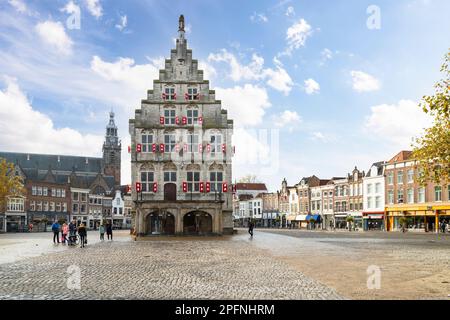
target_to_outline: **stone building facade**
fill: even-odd
[[[170,59],[165,59],[165,68],[159,72],[159,80],[154,80],[153,90],[147,91],[147,98],[142,100],[140,109],[136,109],[134,119],[130,119],[129,124],[132,146],[131,150],[132,164],[132,197],[136,214],[134,221],[134,229],[138,236],[158,234],[229,234],[233,232],[232,201],[232,139],[233,121],[228,118],[226,110],[222,109],[220,101],[216,100],[214,90],[210,90],[209,81],[203,78],[203,71],[198,69],[198,61],[194,59],[185,39],[184,17],[180,16],[176,49],[170,51]]]

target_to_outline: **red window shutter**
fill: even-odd
[[[206,193],[210,193],[210,189],[211,191],[210,186],[210,182],[206,182]]]
[[[186,193],[188,189],[187,184],[187,182],[183,182],[182,189],[183,187],[183,192],[185,192]]]
[[[178,126],[180,123],[178,115],[177,117],[176,115],[175,122]]]
[[[200,189],[200,193],[204,193],[204,183],[202,182],[201,181],[199,185]]]
[[[127,185],[127,193],[130,193],[131,191],[131,186],[129,185]]]
[[[207,145],[206,149],[209,154],[211,152],[211,148],[210,144],[207,144]]]
[[[222,189],[223,193],[229,192],[228,191],[228,186],[226,182],[225,181],[222,185]]]
[[[136,192],[139,193],[141,192],[141,183],[140,182],[136,182],[135,186],[136,188]]]
[[[175,92],[173,95],[173,99],[176,100],[177,98],[177,96]]]
[[[131,146],[128,146],[128,153],[131,153]]]
[[[187,93],[185,93],[185,100],[189,100],[189,94]]]
[[[222,152],[225,153],[226,151],[226,144],[222,144]]]
[[[198,122],[201,126],[203,123],[203,117],[199,117],[198,120]]]
[[[154,182],[153,185],[153,193],[157,193],[158,189],[158,185],[157,182]]]
[[[142,145],[141,144],[137,144],[136,147],[136,152],[140,153],[142,150]]]
[[[178,144],[176,144],[175,147],[175,152],[179,152],[180,148]]]
[[[186,144],[185,143],[183,148],[186,153],[188,150],[188,145]]]
[[[166,93],[162,93],[162,99],[165,100],[167,99],[167,97]]]
[[[157,148],[156,144],[152,144],[152,152],[155,153],[157,152]]]
[[[203,151],[203,146],[204,145],[200,144],[198,146],[198,150],[201,154]]]
[[[160,117],[160,124],[163,125],[164,125],[164,124],[165,120],[164,122],[165,118],[164,117]]]
[[[186,125],[187,123],[187,117],[182,117],[182,125]]]
[[[160,152],[163,153],[164,153],[165,147],[165,145],[164,144],[160,144]]]

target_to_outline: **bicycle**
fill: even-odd
[[[76,245],[80,244],[80,237],[77,233],[76,235],[69,236],[67,239],[68,243],[68,245],[72,246],[76,246]]]

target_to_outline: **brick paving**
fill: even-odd
[[[185,239],[181,238],[159,239],[138,242],[128,241],[117,241],[91,244],[86,249],[72,248],[59,252],[54,252],[13,263],[0,264],[0,299],[252,299],[342,299],[335,291],[310,278],[270,255],[264,249],[254,247],[247,237],[235,238],[224,237],[211,239]],[[79,266],[81,271],[81,290],[67,288],[68,273],[67,268],[72,265]]]

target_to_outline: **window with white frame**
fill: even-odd
[[[381,198],[380,196],[376,196],[375,199],[375,208],[380,208],[381,206]]]
[[[173,87],[166,87],[165,90],[165,96],[166,100],[175,100],[176,97],[175,92],[175,88]]]
[[[187,142],[188,148],[188,152],[198,152],[199,136],[198,134],[188,134],[187,137],[188,141]]]
[[[367,184],[367,193],[370,194],[372,193],[372,184]]]
[[[222,135],[220,134],[214,134],[210,136],[210,141],[211,153],[218,153],[222,152]]]
[[[404,203],[404,193],[403,189],[399,189],[397,192],[397,203]]]
[[[47,187],[43,187],[43,196],[48,196],[48,188]]]
[[[62,203],[58,202],[56,204],[56,210],[57,212],[61,212],[61,204]]]
[[[55,210],[55,203],[54,202],[50,202],[50,211],[54,212]]]
[[[37,187],[36,186],[32,186],[32,195],[37,195]]]
[[[414,203],[414,192],[413,188],[409,188],[407,191],[407,202],[410,203]]]
[[[36,207],[35,205],[35,201],[30,201],[30,211],[35,211]]]
[[[397,184],[403,184],[403,170],[402,172],[401,170],[397,172]]]
[[[191,172],[187,172],[187,177],[188,191],[191,192],[199,192],[200,188],[200,172],[193,171]]]
[[[49,211],[49,203],[46,201],[44,201],[43,204],[43,211]]]
[[[413,183],[414,181],[414,169],[410,169],[409,171],[408,169],[407,176],[408,183]]]
[[[164,182],[175,182],[177,181],[176,176],[176,172],[171,172],[168,171],[164,172]]]
[[[424,203],[425,201],[425,189],[424,187],[420,187],[418,190],[418,202],[420,203]]]
[[[67,212],[67,203],[63,203],[63,212]]]
[[[375,183],[375,193],[377,194],[381,193],[381,183]]]
[[[56,192],[56,197],[61,197],[61,192],[62,190],[61,189],[57,189]]]
[[[164,112],[164,123],[167,125],[172,125],[176,124],[176,110],[174,109],[165,109]]]
[[[37,194],[40,196],[42,196],[42,187],[37,187]]]
[[[61,192],[61,197],[65,198],[66,197],[66,193],[65,189],[62,189]]]
[[[38,201],[36,207],[36,211],[42,211],[42,201]]]
[[[199,110],[197,109],[188,109],[187,112],[187,124],[189,125],[193,125],[198,124],[199,112]]]
[[[367,200],[367,205],[368,209],[372,209],[372,197],[368,197]]]
[[[142,171],[141,174],[141,188],[142,192],[152,192],[153,190],[154,176],[154,172],[150,171]]]
[[[81,193],[81,201],[83,202],[87,202],[87,193]]]
[[[435,201],[442,201],[442,187],[440,186],[435,186],[434,190],[435,192]]]
[[[72,200],[77,201],[79,201],[79,193],[77,192],[73,192],[72,195]]]
[[[153,139],[153,134],[147,133],[143,133],[141,136],[141,141],[142,147],[141,151],[144,153],[147,153],[152,152],[152,146],[154,142]]]
[[[394,192],[393,190],[389,190],[388,193],[388,203],[390,204],[394,204]]]
[[[188,88],[188,99],[189,101],[198,100],[199,96],[198,95],[198,88]]]
[[[164,137],[164,151],[167,153],[173,152],[175,149],[176,141],[175,134],[165,134]]]
[[[54,188],[53,187],[51,193],[52,197],[56,197],[56,189]]]
[[[394,179],[394,175],[392,171],[387,174],[388,185],[393,185]]]
[[[210,178],[211,188],[211,192],[221,192],[222,190],[223,177],[223,173],[221,172],[210,172]]]
[[[15,212],[23,212],[24,210],[24,199],[22,198],[9,198],[7,207],[8,211]]]

